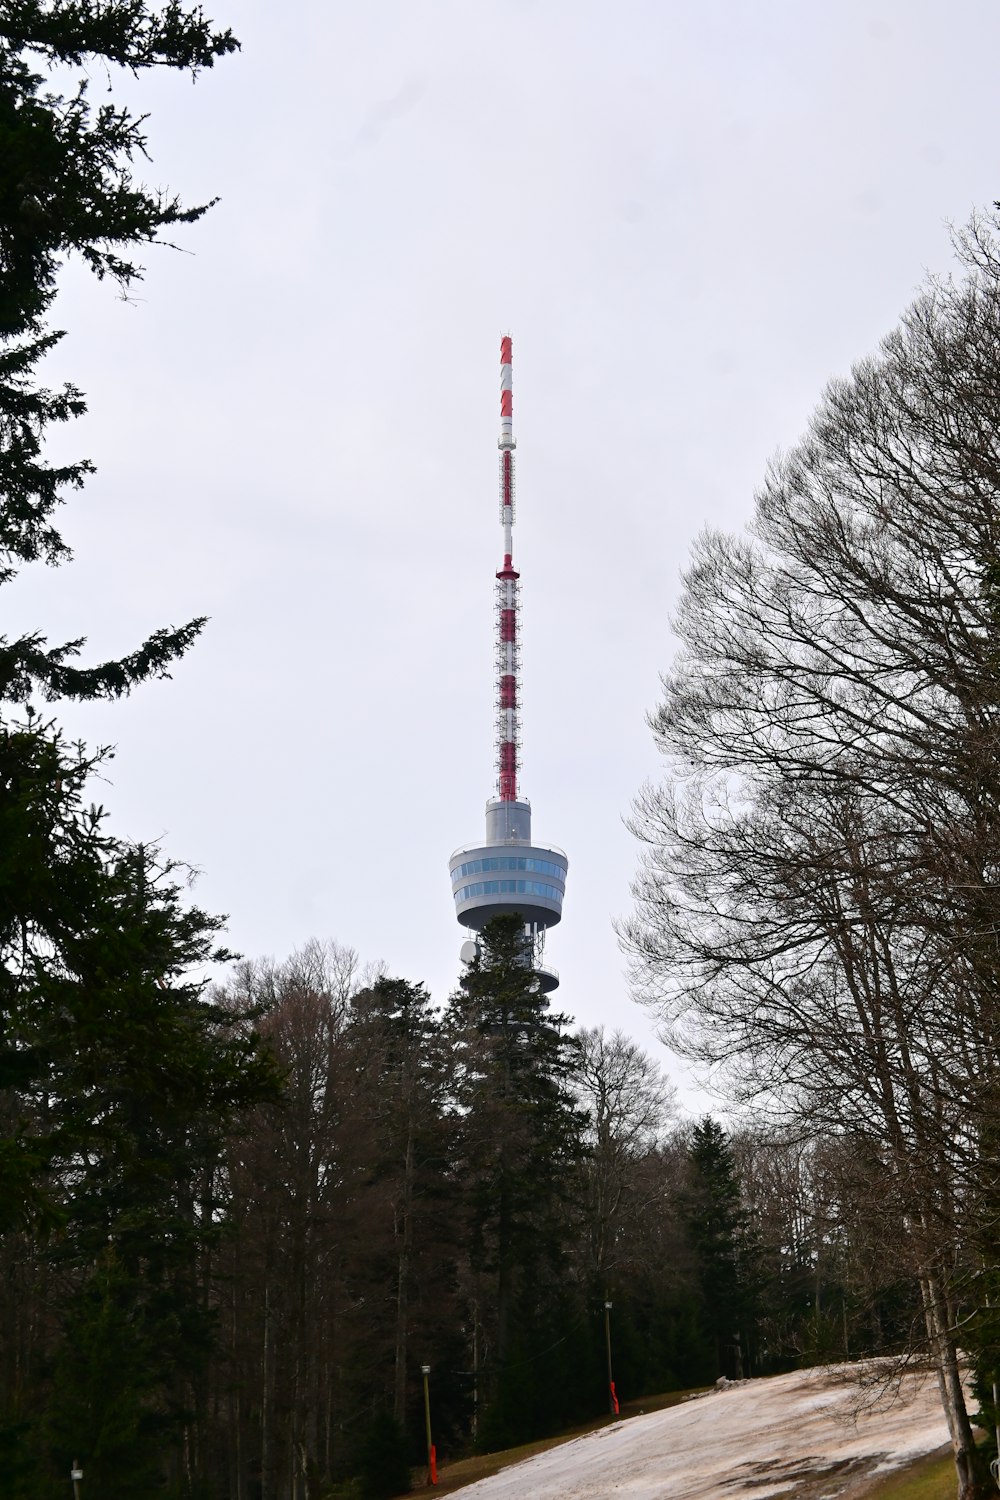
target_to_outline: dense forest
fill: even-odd
[[[157,630],[120,658],[82,666],[83,639],[52,644],[41,629],[0,641],[0,1487],[15,1500],[55,1500],[78,1469],[100,1500],[159,1493],[180,1500],[365,1500],[402,1491],[425,1454],[427,1406],[440,1458],[544,1435],[647,1394],[874,1353],[935,1370],[952,1439],[961,1500],[982,1492],[982,1460],[961,1379],[971,1366],[982,1427],[994,1428],[1000,1348],[997,1218],[1000,824],[1000,244],[996,219],[957,236],[958,277],[930,283],[877,353],[827,391],[804,439],[768,473],[749,535],[703,535],[686,578],[676,629],[681,646],[651,725],[668,773],[639,798],[633,827],[644,848],[633,919],[622,928],[638,999],[653,1008],[678,1049],[712,1067],[732,1106],[724,1120],[679,1121],[660,1068],[623,1033],[577,1029],[539,994],[519,920],[495,922],[447,999],[320,941],[279,962],[235,960],[162,851],[114,836],[89,795],[106,757],[65,739],[51,704],[117,698],[166,673],[196,642],[203,620]],[[138,250],[184,230],[207,210],[136,184],[146,120],[113,102],[117,70],[202,74],[239,45],[196,10],[132,0],[0,0],[0,587],[27,565],[69,561],[58,508],[91,474],[88,460],[50,462],[48,440],[86,407],[80,390],[43,383],[60,268],[74,256],[125,293],[142,277]],[[93,108],[87,86],[96,68],[112,97]]]
[[[157,1183],[152,1197],[114,1172],[121,1142],[90,1146],[86,1251],[75,1233],[7,1235],[3,1258],[3,1384],[7,1463],[22,1474],[20,1495],[42,1494],[81,1453],[105,1494],[124,1496],[169,1475],[170,1493],[299,1500],[310,1494],[397,1494],[424,1453],[423,1365],[428,1365],[435,1445],[442,1461],[470,1447],[497,1448],[552,1432],[609,1409],[604,1310],[609,1301],[613,1379],[620,1399],[776,1371],[830,1357],[899,1349],[917,1308],[888,1244],[873,1242],[864,1209],[868,1181],[852,1146],[837,1138],[808,1144],[748,1130],[728,1135],[712,1118],[681,1127],[656,1064],[623,1034],[571,1030],[532,985],[520,924],[504,918],[486,932],[482,956],[441,1010],[418,983],[362,972],[350,950],[314,942],[282,964],[244,962],[212,997],[214,1012],[234,1020],[233,1046],[252,1015],[274,1063],[279,1087],[214,1134],[192,1117],[180,1146],[168,1122],[144,1122],[141,1173]],[[67,1225],[83,1209],[76,1182],[61,1182],[58,1207]]]

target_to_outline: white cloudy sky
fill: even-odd
[[[117,827],[200,867],[199,900],[230,915],[230,941],[246,954],[284,956],[311,936],[334,937],[445,998],[457,975],[459,942],[446,866],[453,847],[479,840],[492,779],[492,575],[499,561],[496,471],[499,334],[514,334],[518,496],[516,547],[524,598],[524,792],[533,800],[535,836],[570,853],[566,914],[547,951],[564,978],[558,1001],[584,1023],[622,1027],[655,1048],[651,1024],[629,1000],[611,920],[627,912],[637,852],[621,821],[657,759],[645,721],[673,648],[669,620],[691,539],[703,525],[743,526],[768,455],[797,437],[826,380],[876,345],[929,270],[949,267],[949,224],[1000,196],[996,77],[1000,12],[990,0],[635,0],[384,0],[359,6],[340,0],[218,0],[208,11],[239,34],[244,49],[197,82],[166,75],[127,85],[130,98],[151,113],[148,182],[221,203],[175,253],[157,251],[132,306],[68,270],[57,318],[70,332],[52,366],[87,390],[91,409],[65,450],[94,457],[100,472],[65,516],[78,560],[66,571],[26,574],[8,594],[8,629],[41,625],[54,640],[86,633],[94,656],[123,652],[154,627],[205,612],[212,624],[170,683],[144,686],[129,703],[63,713],[70,729],[119,747],[106,795]],[[93,70],[94,100],[105,98],[106,76]]]

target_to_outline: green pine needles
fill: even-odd
[[[188,650],[205,622],[162,628],[116,659],[82,666],[83,638],[51,645],[42,629],[0,641],[0,1286],[0,1452],[6,1493],[32,1500],[64,1491],[72,1461],[81,1463],[93,1494],[190,1493],[182,1444],[197,1426],[205,1364],[215,1334],[210,1295],[213,1249],[227,1225],[219,1164],[225,1139],[243,1110],[277,1095],[276,1071],[262,1051],[245,1008],[221,1008],[205,998],[203,973],[210,961],[228,956],[217,946],[220,921],[190,904],[175,867],[155,850],[110,837],[100,808],[88,806],[87,783],[107,755],[67,743],[55,722],[38,716],[32,700],[120,698],[146,679],[163,675]],[[40,363],[64,334],[48,325],[62,264],[74,256],[125,292],[143,275],[139,252],[207,211],[142,187],[132,172],[146,154],[145,120],[110,102],[92,108],[85,78],[67,93],[49,85],[51,75],[102,66],[111,87],[119,69],[170,68],[196,74],[238,46],[228,30],[215,30],[199,9],[122,0],[3,0],[0,4],[0,586],[30,562],[58,566],[71,555],[57,524],[57,510],[93,470],[88,459],[52,465],[45,448],[53,429],[85,412],[84,396],[73,384],[50,390],[39,380]]]

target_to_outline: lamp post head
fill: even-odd
[[[425,1364],[421,1366],[421,1371],[424,1376],[429,1375],[431,1366]]]

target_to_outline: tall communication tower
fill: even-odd
[[[519,574],[513,567],[513,530],[515,502],[514,439],[512,429],[512,339],[508,336],[501,340],[499,467],[500,517],[504,538],[503,566],[496,574],[496,795],[486,803],[486,836],[483,844],[459,848],[450,859],[450,872],[458,922],[475,934],[496,916],[518,914],[531,938],[534,971],[541,990],[549,993],[558,986],[558,975],[543,963],[545,931],[560,921],[569,860],[559,848],[532,844],[530,803],[518,795],[520,749],[519,680],[520,647]],[[474,937],[463,946],[462,958],[470,962],[477,951]]]

